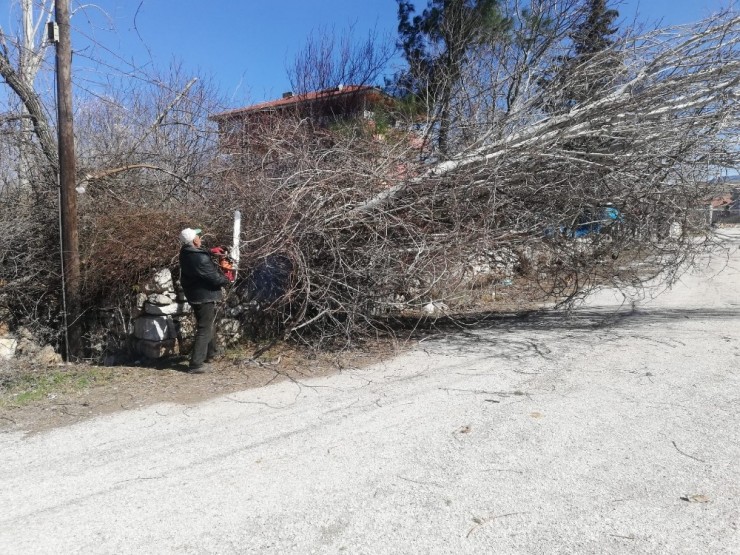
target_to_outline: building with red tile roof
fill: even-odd
[[[374,105],[381,101],[385,94],[375,87],[356,85],[345,86],[341,85],[337,87],[296,95],[291,92],[284,93],[282,98],[226,111],[214,115],[210,118],[217,122],[238,118],[242,118],[251,114],[263,112],[275,112],[287,110],[304,110],[309,107],[325,106],[344,108],[348,104],[352,106],[363,103]],[[339,114],[344,114],[343,109]]]
[[[392,100],[378,88],[364,85],[341,86],[302,94],[285,93],[281,98],[223,112],[212,115],[210,119],[218,124],[221,137],[221,148],[227,151],[247,146],[258,147],[261,136],[289,118],[305,119],[311,122],[315,128],[322,129],[338,122],[353,120],[372,120],[378,107],[388,107]]]

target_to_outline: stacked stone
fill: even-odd
[[[137,353],[142,356],[153,359],[178,354],[180,346],[178,339],[182,339],[180,324],[181,318],[191,312],[191,306],[176,292],[171,273],[169,269],[163,269],[155,274],[151,282],[144,285],[141,292],[136,296],[136,307],[138,314],[134,321],[134,335],[136,339],[135,348]]]
[[[518,256],[514,251],[507,249],[500,249],[496,251],[489,251],[480,254],[471,259],[470,263],[471,276],[474,278],[480,275],[488,275],[492,274],[501,275],[509,278],[513,276],[515,267],[519,260],[520,256],[527,258],[531,258],[531,250],[527,249]]]
[[[194,321],[189,316],[192,310],[178,284],[174,283],[169,269],[163,269],[155,274],[151,282],[145,284],[136,298],[136,311],[133,328],[135,343],[135,350],[138,355],[151,359],[180,354],[188,349],[194,334]],[[237,296],[230,296],[226,305],[223,309],[225,317],[219,318],[217,325],[219,344],[228,345],[238,342],[243,336],[241,323],[237,317],[246,310],[239,305],[240,301]]]

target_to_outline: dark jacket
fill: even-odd
[[[179,258],[181,273],[181,284],[188,302],[196,304],[201,303],[219,301],[221,297],[221,287],[229,285],[229,281],[212,260],[210,254],[204,249],[195,247],[191,245],[184,245],[180,251]]]

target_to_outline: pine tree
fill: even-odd
[[[618,31],[614,24],[619,15],[618,10],[608,8],[608,0],[586,0],[586,17],[576,28],[571,35],[573,43],[573,54],[565,65],[572,70],[577,67],[583,67],[587,64],[593,64],[593,70],[587,73],[586,79],[579,79],[579,82],[566,82],[568,101],[574,105],[592,99],[608,85],[614,66],[617,61],[615,57],[602,57],[599,62],[595,64],[595,58],[609,48],[614,43],[612,36]]]
[[[419,15],[414,16],[415,8],[411,1],[398,0],[399,43],[408,64],[408,70],[397,77],[396,85],[413,103],[426,105],[427,113],[435,116],[438,122],[437,145],[442,154],[446,154],[452,121],[451,110],[454,88],[460,79],[471,48],[486,41],[494,40],[507,30],[509,23],[501,14],[498,0],[428,0],[427,8]]]
[[[569,34],[571,44],[568,54],[557,59],[557,64],[540,81],[540,85],[548,91],[548,102],[542,107],[549,112],[556,113],[566,112],[586,101],[595,99],[609,85],[615,66],[619,61],[617,56],[604,54],[614,43],[613,37],[618,29],[614,24],[620,13],[616,10],[608,7],[609,0],[584,0],[579,9],[581,14],[579,22]]]
[[[618,10],[607,8],[608,0],[587,0],[587,17],[575,30],[571,35],[573,42],[573,49],[576,57],[586,58],[604,50],[614,43],[611,37],[619,30],[612,25],[619,16]]]

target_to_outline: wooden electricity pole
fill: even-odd
[[[71,58],[70,19],[69,0],[55,0],[55,17],[58,28],[58,39],[56,50],[58,137],[60,200],[60,216],[64,288],[66,311],[65,325],[67,337],[66,361],[76,361],[81,356],[80,288],[80,269],[77,203],[75,184],[76,176],[73,125],[72,92],[71,85]]]

